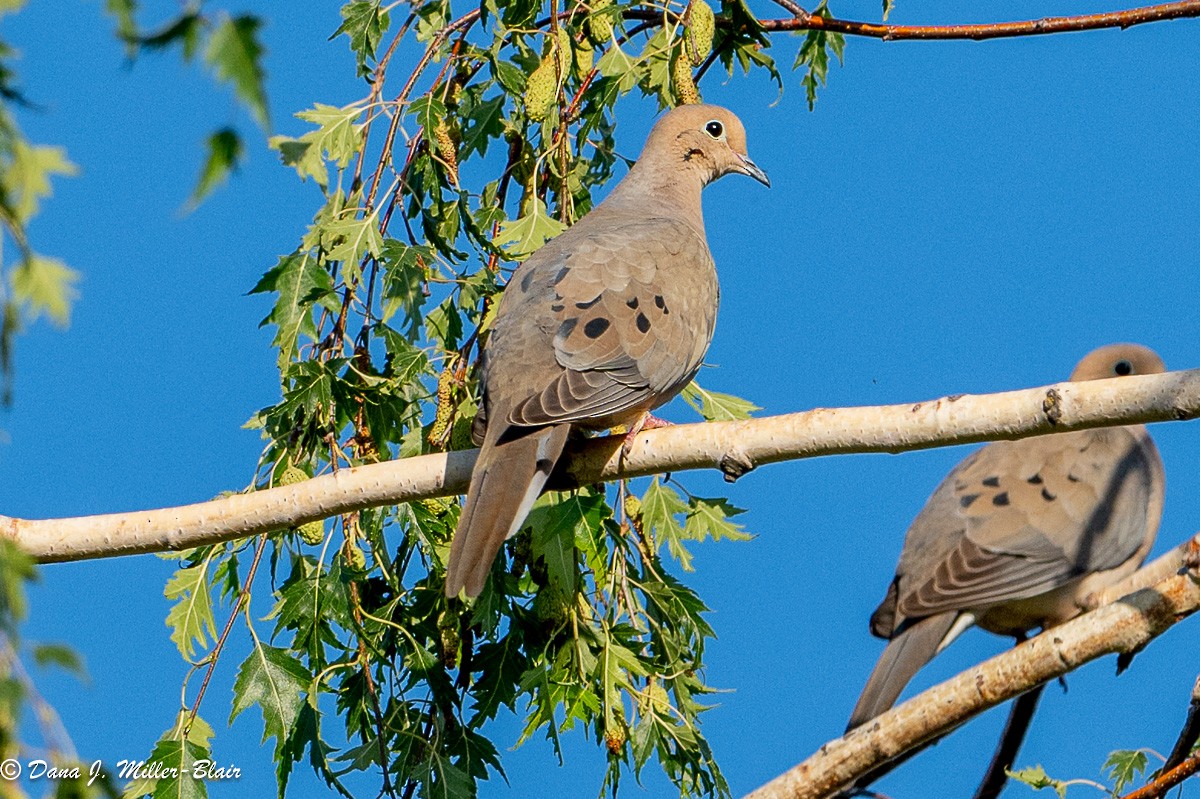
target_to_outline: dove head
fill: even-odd
[[[1070,377],[1071,381],[1081,381],[1135,375],[1161,373],[1167,370],[1161,359],[1155,352],[1144,346],[1133,344],[1113,344],[1096,349],[1086,355],[1076,366]]]
[[[734,173],[746,175],[768,186],[770,182],[765,172],[748,157],[745,130],[740,120],[729,110],[714,105],[688,104],[672,109],[656,123],[649,136],[639,162],[647,162],[682,181],[697,180],[701,187],[727,174]]]

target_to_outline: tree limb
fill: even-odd
[[[1111,28],[1125,28],[1146,23],[1200,16],[1200,0],[1173,2],[1095,14],[1053,17],[1011,22],[953,25],[894,25],[847,20],[815,15],[802,10],[792,18],[761,20],[763,29],[770,32],[816,30],[888,40],[978,40],[1038,35]]]
[[[749,799],[820,799],[834,795],[863,774],[988,709],[1104,655],[1137,651],[1177,622],[1200,608],[1200,580],[1193,565],[1190,569],[1056,627],[925,692],[824,746],[808,759],[745,797]],[[1183,552],[1195,552],[1200,545],[1199,535],[1160,559],[1181,561]]]
[[[741,421],[681,425],[643,432],[622,460],[622,436],[585,440],[570,448],[551,487],[562,488],[686,469],[717,468],[734,476],[762,464],[834,454],[881,452],[889,453],[1122,424],[1189,419],[1200,414],[1200,370],[1072,383],[986,395],[959,395],[913,404],[816,410]],[[57,562],[182,549],[260,534],[351,511],[461,493],[467,486],[477,450],[428,455],[340,470],[300,483],[173,508],[60,519],[26,520],[0,516],[0,531],[41,562]]]

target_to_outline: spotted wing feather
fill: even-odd
[[[573,237],[574,228],[548,244],[515,273],[501,301],[513,307],[503,307],[489,345],[483,378],[490,405],[506,407],[506,422],[520,427],[572,422],[599,428],[623,422],[666,402],[681,390],[699,367],[712,335],[718,296],[715,268],[703,237],[683,221],[651,218],[608,224]],[[488,368],[491,361],[508,364],[502,375]],[[513,369],[513,362],[523,363],[527,368]]]
[[[1038,596],[1084,574],[1115,568],[1133,556],[1143,544],[1151,521],[1148,511],[1159,465],[1156,455],[1132,429],[1114,428],[1061,434],[1017,442],[999,442],[988,445],[951,472],[914,523],[897,574],[899,589],[893,596],[898,621],[956,609],[961,610]]]

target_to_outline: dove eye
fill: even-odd
[[[724,134],[724,128],[721,122],[715,120],[711,120],[705,126],[705,130],[712,138],[717,139],[721,138]]]
[[[1130,375],[1133,371],[1133,366],[1128,360],[1120,360],[1114,366],[1114,371],[1117,376],[1125,376]]]

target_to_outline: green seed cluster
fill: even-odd
[[[318,545],[324,541],[324,520],[312,520],[294,528],[303,542],[309,545]],[[289,465],[280,476],[278,480],[280,486],[294,485],[310,478],[302,469],[294,465]]]
[[[693,0],[684,39],[684,48],[691,65],[698,66],[711,54],[715,28],[715,15],[713,9],[703,0]]]

